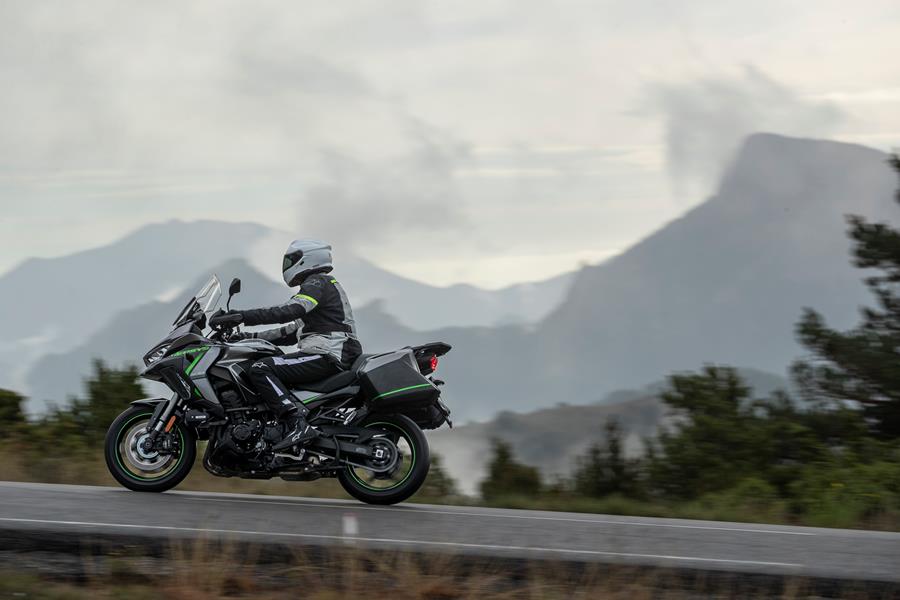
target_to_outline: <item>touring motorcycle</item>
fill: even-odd
[[[144,356],[141,377],[165,384],[172,392],[171,397],[139,399],[113,421],[105,438],[105,459],[112,476],[125,487],[136,491],[161,492],[177,486],[189,473],[204,441],[202,464],[214,476],[259,479],[279,478],[291,481],[307,481],[335,476],[346,491],[357,499],[371,504],[393,504],[407,499],[421,487],[429,470],[429,447],[423,431],[449,424],[450,411],[440,399],[441,381],[433,377],[439,359],[452,348],[441,342],[403,348],[392,352],[360,356],[350,368],[321,381],[299,385],[292,395],[310,410],[307,420],[321,432],[319,438],[278,453],[271,448],[285,436],[285,427],[265,405],[246,377],[249,367],[258,359],[283,354],[277,346],[260,339],[234,340],[235,327],[206,328],[222,294],[219,280],[215,275],[179,312],[170,333]],[[241,287],[239,278],[230,284],[227,308]]]

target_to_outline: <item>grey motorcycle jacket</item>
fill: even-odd
[[[349,367],[362,352],[351,307],[343,287],[328,273],[312,273],[303,280],[298,291],[284,304],[266,308],[241,310],[244,324],[249,326],[287,323],[281,327],[264,331],[250,333],[248,337],[263,339],[277,345],[288,345],[296,342],[301,352],[330,356],[344,367]]]

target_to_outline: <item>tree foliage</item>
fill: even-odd
[[[852,254],[856,266],[872,273],[864,280],[875,298],[876,306],[862,309],[862,321],[854,330],[842,332],[829,328],[823,317],[813,309],[806,309],[796,329],[799,340],[811,353],[811,358],[795,363],[792,371],[808,395],[839,401],[855,401],[862,404],[866,413],[883,437],[900,438],[900,231],[885,223],[873,223],[860,216],[849,216],[849,234],[853,244]],[[900,176],[900,157],[893,156],[890,163]],[[900,204],[900,189],[895,200]]]
[[[459,495],[456,483],[451,476],[447,473],[442,456],[433,452],[430,457],[430,466],[426,480],[416,495],[420,498],[435,500],[440,500],[454,497]]]
[[[605,422],[603,443],[596,443],[589,447],[585,455],[578,459],[573,479],[575,491],[579,494],[588,497],[600,498],[614,494],[629,496],[639,496],[638,483],[637,462],[626,458],[624,450],[622,428],[616,419],[610,418]]]
[[[25,415],[23,409],[24,397],[12,391],[0,389],[0,440],[7,439],[21,432],[26,424]]]
[[[492,441],[492,455],[488,467],[488,476],[481,484],[481,493],[483,498],[489,501],[509,496],[532,496],[539,493],[542,487],[540,474],[537,468],[519,463],[514,459],[511,447],[507,442],[496,439]]]

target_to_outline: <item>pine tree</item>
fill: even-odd
[[[418,492],[417,492],[419,499],[438,500],[446,500],[459,494],[456,482],[447,472],[444,463],[443,457],[435,453],[431,453],[429,471],[426,480]]]
[[[26,426],[26,421],[22,405],[24,401],[23,397],[15,392],[7,390],[0,389],[0,442],[21,431]]]
[[[107,429],[113,420],[128,407],[130,402],[141,398],[145,395],[140,382],[137,367],[128,366],[120,370],[108,367],[102,360],[94,360],[93,373],[85,382],[86,398],[73,400],[69,409],[64,411],[73,421],[72,425],[88,443],[97,443],[103,440]],[[59,419],[66,420],[61,413]]]
[[[482,495],[485,500],[492,500],[508,496],[532,496],[538,494],[541,490],[541,481],[539,471],[534,467],[519,463],[514,457],[510,445],[504,441],[495,439],[492,443],[492,458],[488,466],[488,476],[480,485]]]
[[[872,420],[878,433],[887,438],[900,438],[900,231],[885,223],[872,223],[860,216],[850,216],[848,234],[853,242],[854,266],[876,272],[864,280],[875,297],[876,307],[862,309],[862,321],[853,331],[841,332],[829,328],[821,315],[812,309],[806,309],[796,328],[799,341],[813,354],[809,360],[796,362],[793,368],[795,378],[808,396],[839,401],[854,401],[861,404],[866,415]],[[900,176],[900,156],[895,155],[889,161]],[[895,199],[900,204],[900,189]]]
[[[636,491],[636,482],[637,478],[634,465],[626,459],[624,453],[621,427],[616,419],[610,417],[604,425],[605,438],[603,444],[597,443],[589,447],[585,455],[579,459],[574,478],[575,490],[579,494],[590,497],[603,497],[611,494],[634,495]]]

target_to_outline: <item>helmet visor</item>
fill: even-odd
[[[302,260],[303,252],[299,250],[285,255],[283,261],[282,271],[285,272],[292,267]]]

